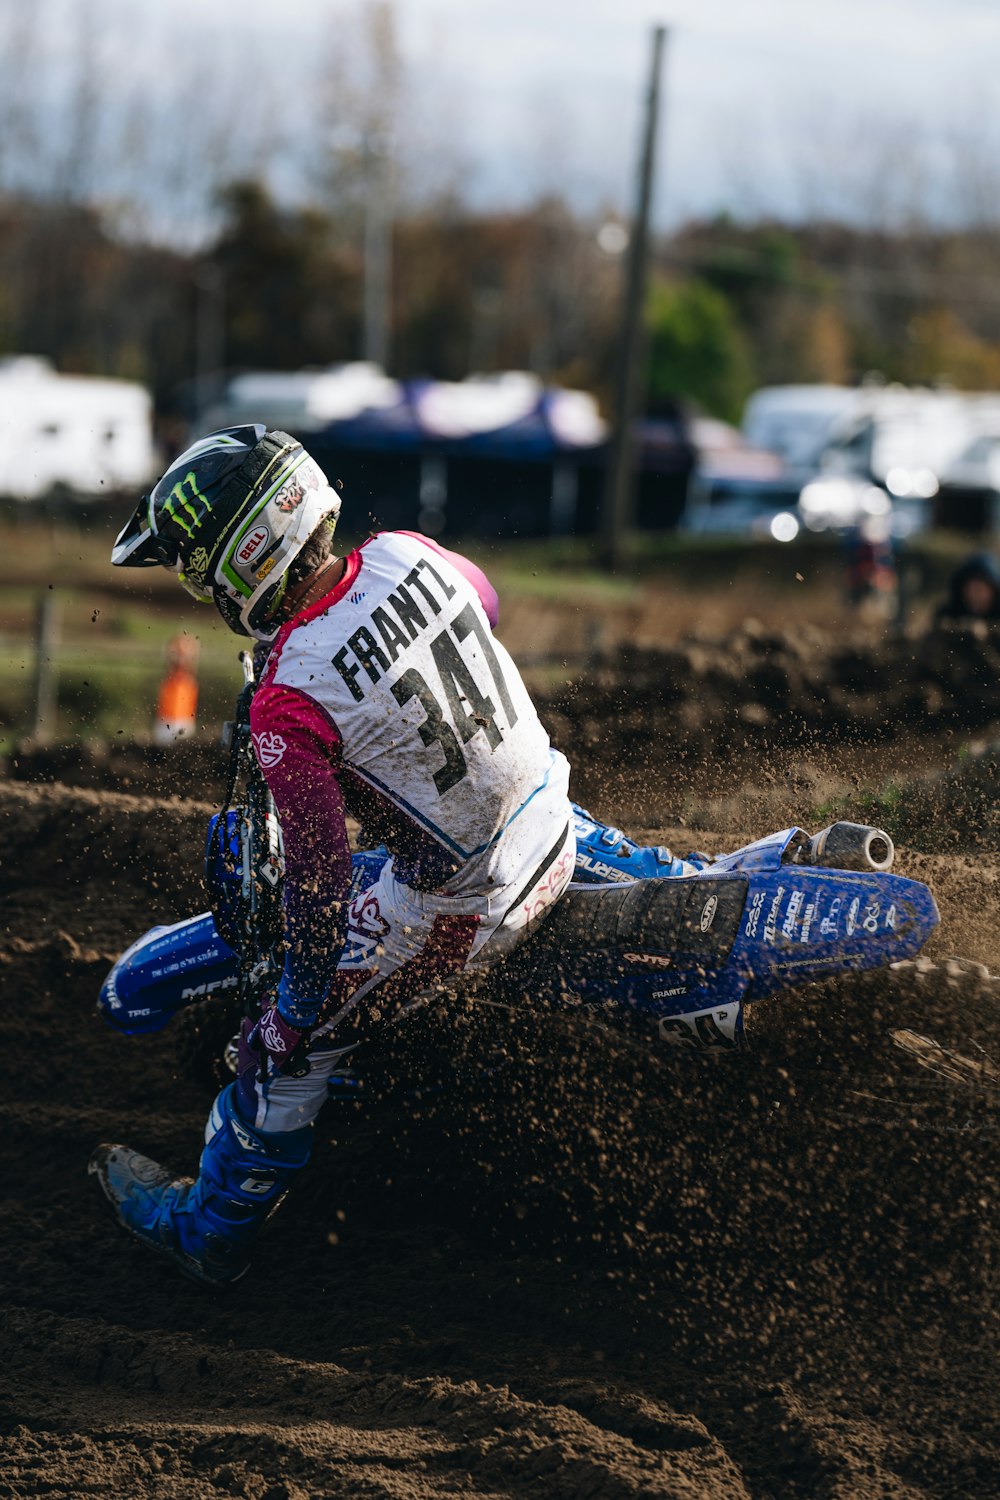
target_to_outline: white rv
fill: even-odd
[[[130,381],[58,374],[47,360],[24,355],[0,360],[0,496],[30,503],[60,491],[82,499],[142,488],[157,470],[157,456],[153,441],[151,396],[144,386]]]

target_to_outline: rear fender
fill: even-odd
[[[852,872],[780,864],[780,853],[796,830],[762,841],[761,867],[734,874],[715,865],[693,878],[638,882],[629,887],[572,887],[533,943],[537,957],[532,983],[561,1005],[579,1006],[590,1015],[611,1006],[653,1022],[664,1039],[704,1050],[730,1051],[743,1043],[743,1003],[836,974],[877,968],[918,954],[940,919],[931,891],[921,883],[879,872]]]
[[[785,988],[842,973],[878,968],[917,955],[941,920],[932,894],[924,884],[895,875],[873,871],[846,871],[786,865],[777,872],[752,879],[742,922],[729,962],[750,976],[747,999],[759,999]]]
[[[735,851],[716,857],[706,873],[726,873],[776,870],[781,867],[787,850],[793,843],[806,841],[809,837],[799,828],[794,826],[767,836]]]

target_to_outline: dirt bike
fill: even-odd
[[[813,836],[798,827],[787,828],[713,860],[700,856],[697,873],[634,879],[629,872],[648,851],[577,809],[581,839],[576,879],[544,922],[505,961],[471,984],[483,993],[525,996],[533,1003],[649,1029],[662,1043],[716,1056],[748,1050],[747,1008],[778,994],[829,977],[879,969],[917,955],[940,920],[934,898],[926,885],[891,873],[895,850],[888,833],[841,821]],[[120,956],[102,986],[98,1006],[107,1023],[127,1035],[157,1032],[178,1016],[189,1060],[206,1050],[216,1057],[244,1014],[255,1014],[281,972],[283,851],[278,816],[253,752],[248,717],[255,680],[253,660],[243,656],[245,680],[232,725],[227,725],[230,761],[224,807],[210,822],[205,856],[211,910],[172,925],[152,927]],[[355,853],[352,896],[373,883],[390,853],[381,847]],[[330,1087],[350,1092],[358,1087],[355,1074],[343,1074]]]

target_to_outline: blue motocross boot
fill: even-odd
[[[88,1170],[96,1175],[121,1224],[142,1242],[171,1260],[183,1273],[202,1283],[225,1286],[238,1280],[249,1269],[252,1244],[262,1224],[281,1202],[295,1174],[309,1161],[312,1126],[288,1133],[265,1133],[247,1126],[237,1111],[234,1083],[220,1093],[209,1115],[198,1180],[178,1179],[157,1163],[123,1145],[102,1145],[93,1153]]]
[[[696,875],[708,862],[706,856],[694,855],[688,860],[677,859],[666,846],[642,846],[632,840],[620,830],[598,822],[576,804],[572,804],[577,844],[575,879],[580,882],[601,884],[632,881],[638,879]]]

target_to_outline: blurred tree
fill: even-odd
[[[82,206],[0,201],[0,352],[27,352],[49,356],[63,370],[141,378],[151,386],[159,404],[169,403],[174,386],[189,374],[192,356],[192,302],[190,265],[185,257],[169,249],[124,243],[109,233],[98,212]]]
[[[392,0],[355,0],[337,7],[331,12],[330,47],[324,50],[316,80],[315,125],[311,167],[313,186],[319,201],[336,213],[336,229],[359,250],[366,214],[366,200],[375,175],[381,175],[388,165],[389,190],[394,187],[394,165],[401,147],[400,128],[407,84],[398,42],[395,10]]]
[[[802,247],[792,231],[785,227],[771,224],[741,228],[722,215],[707,236],[700,260],[699,274],[706,283],[724,294],[742,320],[750,323],[760,316],[762,300],[776,290],[797,286],[802,278]]]
[[[96,192],[102,156],[108,158],[102,134],[107,122],[107,107],[111,94],[111,80],[106,51],[102,43],[105,18],[100,0],[79,0],[70,17],[71,35],[68,53],[70,64],[64,87],[65,129],[56,132],[51,170],[52,194],[57,201],[84,204]]]
[[[723,215],[713,221],[688,224],[661,247],[660,264],[674,275],[698,276],[730,297],[752,352],[756,376],[765,384],[812,380],[852,381],[874,369],[896,380],[950,378],[962,384],[981,387],[996,383],[988,350],[1000,342],[1000,290],[992,273],[1000,247],[1000,229],[984,221],[966,230],[935,231],[915,223],[892,231],[830,221],[781,226],[772,222],[740,223]],[[941,329],[932,337],[920,320],[935,310],[949,310],[976,347],[961,339],[955,327],[946,339]],[[924,354],[917,360],[914,331]]]
[[[224,228],[206,260],[225,276],[226,325],[225,342],[228,364],[290,370],[350,359],[358,353],[360,308],[360,265],[338,245],[334,222],[318,209],[281,210],[263,184],[250,181],[232,184],[223,194]]]
[[[809,310],[803,320],[801,349],[798,361],[798,373],[803,380],[834,384],[847,384],[852,376],[851,335],[840,310],[831,298]]]
[[[738,420],[744,402],[755,384],[751,352],[731,303],[720,291],[698,279],[677,286],[660,281],[653,286],[646,317],[649,345],[648,399],[651,407],[680,398],[694,400],[708,412],[731,421]]]
[[[616,310],[616,265],[598,247],[596,223],[580,220],[558,199],[548,198],[516,214],[474,214],[453,199],[399,223],[396,294],[396,368],[399,374],[430,374],[455,380],[472,371],[488,373],[511,368],[531,369],[546,379],[571,379],[597,390],[608,381]]]
[[[392,0],[363,0],[337,11],[332,43],[319,76],[313,175],[321,203],[331,215],[335,233],[344,253],[360,260],[363,277],[363,312],[360,344],[353,354],[387,366],[392,336],[393,229],[400,172],[400,142],[405,139],[405,105],[407,86],[398,41],[395,9]]]
[[[0,0],[0,187],[9,192],[25,191],[37,175],[39,146],[37,108],[38,89],[42,70],[40,64],[40,39],[45,20],[44,0],[32,5],[25,5],[19,0]]]
[[[906,379],[923,383],[944,379],[966,389],[1000,389],[1000,344],[988,342],[972,333],[951,309],[936,307],[914,316],[909,327],[909,349],[903,363]]]

